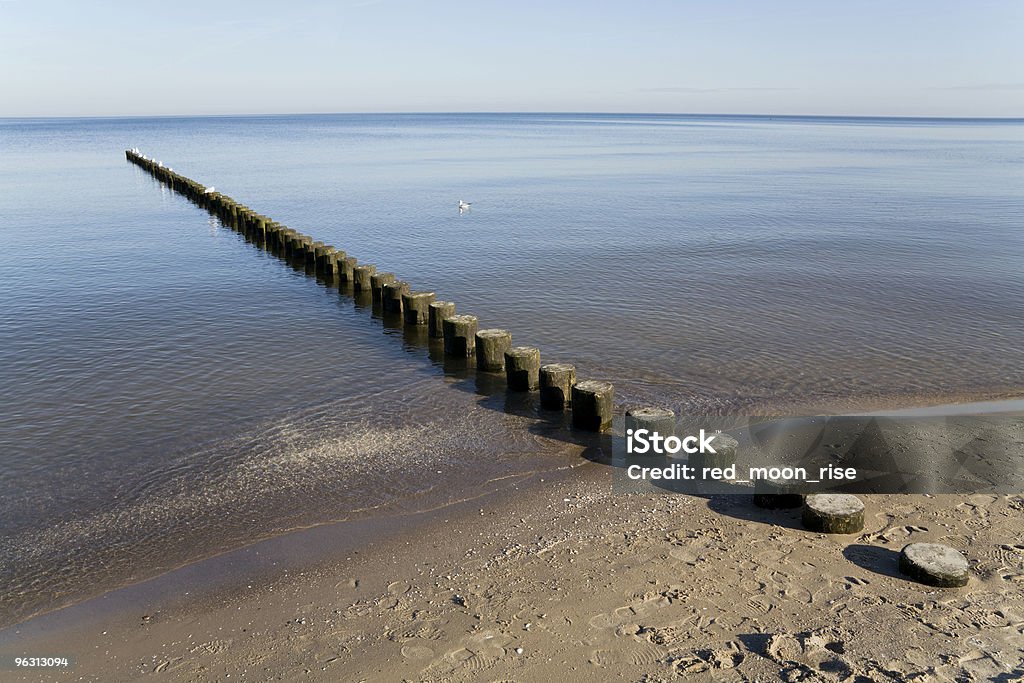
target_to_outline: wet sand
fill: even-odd
[[[628,680],[945,681],[1019,680],[1024,674],[1024,551],[1023,496],[865,496],[868,522],[862,535],[829,536],[803,531],[796,511],[760,511],[741,495],[704,498],[667,494],[613,495],[609,467],[586,462],[571,470],[511,480],[493,492],[432,511],[388,519],[387,532],[334,525],[296,533],[190,567],[0,632],[0,652],[71,656],[77,660],[70,672],[15,672],[14,680],[132,680],[153,677],[176,681],[253,680],[378,681]],[[972,581],[963,589],[934,589],[908,581],[896,572],[896,553],[908,541],[942,542],[962,550],[971,561]]]

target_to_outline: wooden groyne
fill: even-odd
[[[428,328],[430,338],[443,338],[444,354],[456,358],[473,359],[480,373],[504,373],[508,391],[536,393],[542,409],[560,411],[571,410],[573,427],[587,431],[603,432],[611,427],[613,388],[608,382],[582,382],[582,389],[576,389],[576,367],[566,364],[541,365],[540,350],[534,347],[511,347],[511,332],[501,329],[479,329],[477,316],[456,313],[456,304],[450,301],[437,301],[434,291],[414,290],[410,284],[390,272],[378,272],[375,265],[363,264],[343,250],[315,239],[257,212],[223,193],[178,173],[135,149],[126,150],[126,160],[146,171],[157,180],[219,218],[222,224],[250,238],[260,247],[290,261],[300,261],[313,270],[342,284],[351,284],[353,292],[363,294],[369,292],[374,303],[379,303],[384,312],[399,315],[405,327]]]
[[[546,411],[570,411],[573,428],[590,432],[604,432],[611,429],[614,406],[614,388],[611,383],[593,380],[577,381],[576,367],[567,363],[541,364],[540,348],[512,345],[512,333],[501,328],[480,329],[477,316],[456,312],[456,303],[438,300],[434,291],[414,290],[410,284],[390,272],[378,272],[374,264],[361,264],[347,252],[290,228],[205,185],[184,176],[133,149],[126,151],[127,160],[220,219],[222,224],[245,235],[262,248],[290,262],[301,261],[307,270],[351,287],[353,293],[399,319],[402,326],[434,340],[443,339],[444,356],[476,363],[478,378],[489,377],[500,382],[503,373],[508,395],[527,393]],[[864,527],[865,506],[861,500],[850,494],[802,494],[789,483],[760,482],[752,498],[755,505],[771,509],[803,507],[803,526],[816,533],[843,534],[859,533]],[[959,587],[968,583],[968,562],[956,549],[938,544],[918,543],[907,545],[899,557],[899,570],[913,580],[936,587]],[[671,433],[675,432],[675,413],[664,408],[638,407],[625,412],[626,431],[641,429]],[[717,468],[735,464],[738,444],[731,436],[719,435],[720,450],[711,461],[694,460]]]

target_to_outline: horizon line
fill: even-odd
[[[1024,116],[965,116],[861,114],[857,115],[831,114],[806,114],[667,112],[577,111],[511,111],[496,110],[492,111],[350,111],[254,113],[194,114],[120,114],[58,115],[0,115],[0,120],[13,120],[128,119],[209,118],[238,118],[324,116],[353,116],[368,115],[391,116],[460,115],[562,115],[635,116],[731,117],[802,119],[809,118],[875,120],[883,119],[910,120],[992,121],[1024,121]]]

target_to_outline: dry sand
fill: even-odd
[[[189,583],[173,573],[162,579],[165,591],[134,588],[113,609],[96,600],[73,608],[74,617],[51,614],[1,634],[0,652],[71,655],[78,661],[60,674],[14,672],[14,680],[130,680],[217,681],[232,680],[393,681],[675,681],[1014,681],[1024,679],[1024,496],[865,496],[867,524],[864,534],[833,537],[801,530],[797,511],[761,511],[739,496],[704,498],[667,494],[613,495],[608,468],[589,462],[569,472],[516,483],[507,490],[431,512],[392,520],[393,534],[340,555],[275,571],[276,563],[247,579],[236,567],[229,584],[209,593],[167,594],[166,585]],[[962,550],[970,560],[973,578],[965,589],[936,589],[912,583],[896,573],[898,550],[909,541],[943,542]]]

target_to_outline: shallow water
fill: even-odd
[[[455,479],[470,487],[513,469],[558,466],[560,443],[524,429],[531,419],[503,413],[468,380],[448,374],[423,343],[386,327],[346,296],[264,253],[124,160],[123,149],[134,146],[272,217],[447,298],[488,325],[509,328],[516,342],[540,345],[545,359],[576,362],[583,374],[613,380],[622,401],[653,401],[692,413],[895,405],[1019,393],[1024,383],[1024,196],[1024,122],[929,120],[569,115],[353,115],[327,116],[0,121],[0,453],[0,621],[273,533],[435,493]],[[472,201],[472,209],[460,216],[456,200]]]

